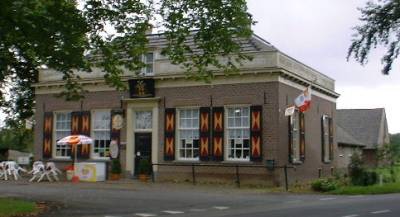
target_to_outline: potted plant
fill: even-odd
[[[110,180],[119,180],[121,177],[122,170],[121,168],[121,164],[119,159],[113,159],[112,162],[111,167],[111,171]]]
[[[138,169],[139,175],[138,177],[140,181],[147,182],[149,179],[152,170],[150,161],[147,159],[141,159],[139,162],[139,167]]]

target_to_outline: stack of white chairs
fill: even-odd
[[[9,176],[14,178],[15,182],[16,181],[21,177],[20,174],[21,170],[23,172],[27,172],[26,170],[21,167],[14,161],[3,161],[5,162],[0,162],[0,179],[8,180],[8,178]]]
[[[36,180],[37,178],[37,182],[41,182],[42,181],[44,177],[46,177],[48,181],[52,182],[54,180],[50,177],[52,177],[57,181],[59,181],[58,175],[61,174],[61,171],[57,168],[53,162],[48,162],[45,164],[41,161],[36,161],[33,163],[33,167],[29,174],[32,174],[32,178],[28,181],[31,182],[32,182]]]

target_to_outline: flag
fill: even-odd
[[[308,86],[294,101],[295,105],[299,110],[300,112],[304,112],[310,108],[311,102],[311,86]]]
[[[295,106],[292,106],[285,109],[285,116],[292,116],[294,114],[295,110]]]

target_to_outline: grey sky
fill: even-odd
[[[357,8],[365,5],[366,0],[258,0],[248,0],[249,11],[258,23],[253,28],[254,32],[268,41],[283,52],[331,77],[336,80],[336,91],[341,94],[337,104],[337,108],[370,108],[385,107],[389,124],[389,131],[393,133],[400,132],[400,115],[398,111],[400,91],[400,73],[397,61],[390,75],[386,77],[380,73],[382,67],[380,58],[385,48],[380,48],[376,51],[372,52],[368,64],[364,67],[353,61],[346,62],[347,51],[351,42],[352,28],[357,24],[360,13]]]

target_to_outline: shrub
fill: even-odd
[[[116,174],[121,174],[122,172],[121,164],[119,160],[120,159],[113,159],[112,162],[111,169],[111,173]]]
[[[138,171],[139,169],[139,174],[141,174],[150,175],[151,173],[152,168],[151,167],[150,161],[147,159],[141,159],[139,162],[139,166]]]
[[[311,186],[314,191],[325,192],[336,190],[338,188],[338,184],[337,183],[334,179],[328,178],[320,178],[311,183]]]

